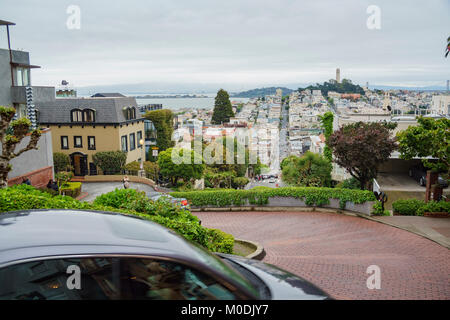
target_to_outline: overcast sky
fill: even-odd
[[[342,78],[349,78],[360,84],[398,85],[411,86],[445,85],[445,81],[450,78],[450,58],[443,58],[447,38],[450,34],[450,0],[398,0],[394,1],[336,0],[301,1],[297,0],[221,0],[189,0],[65,1],[0,0],[0,19],[12,21],[18,25],[11,27],[12,48],[30,51],[31,63],[43,66],[32,71],[33,85],[56,85],[64,78],[78,87],[107,85],[144,84],[147,92],[162,90],[176,91],[182,88],[206,89],[221,87],[232,90],[272,85],[294,86],[301,83],[322,82],[335,77],[335,68],[340,66]],[[66,13],[68,5],[78,5],[81,11],[81,29],[69,30],[65,24],[70,15]],[[377,5],[381,11],[381,29],[368,30],[366,22],[370,15],[366,12],[368,5]],[[0,30],[1,47],[6,48],[6,31]]]

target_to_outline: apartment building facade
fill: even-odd
[[[79,98],[57,99],[55,101],[38,104],[39,123],[52,130],[52,137],[53,151],[68,154],[76,176],[95,175],[99,173],[100,169],[96,167],[93,161],[93,155],[98,152],[105,151],[116,151],[121,150],[127,153],[126,163],[145,160],[145,119],[140,116],[135,98],[113,94],[109,96],[104,94],[88,98]]]

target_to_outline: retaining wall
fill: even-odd
[[[315,206],[307,205],[303,200],[293,197],[278,197],[269,197],[268,204],[264,205],[256,204],[250,204],[247,199],[245,204],[241,206],[234,206],[236,205],[226,206],[231,210],[240,208],[244,210],[254,210],[264,208],[309,208],[309,210],[312,208],[327,208],[332,209],[341,210],[339,203],[339,199],[330,199],[330,204],[319,206]],[[355,212],[363,214],[370,216],[374,205],[376,201],[370,201],[360,204],[356,204],[352,202],[347,202],[344,210]],[[218,208],[218,206],[207,205],[209,206],[200,206],[202,207],[191,206],[192,209],[196,209],[200,210]]]

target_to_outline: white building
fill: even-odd
[[[432,102],[431,107],[432,113],[438,114],[441,115],[445,115],[450,116],[450,95],[437,95],[432,97]]]

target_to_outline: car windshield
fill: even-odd
[[[258,291],[252,286],[250,282],[246,280],[243,276],[227,264],[217,257],[209,253],[200,247],[196,244],[191,242],[193,248],[196,252],[201,261],[219,273],[225,275],[238,283],[256,297],[260,297]]]

